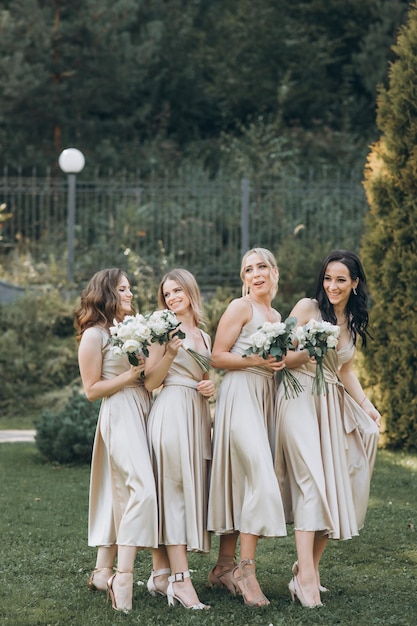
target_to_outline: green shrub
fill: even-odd
[[[37,401],[43,394],[71,384],[78,379],[77,348],[72,319],[74,303],[66,299],[65,294],[55,289],[45,288],[30,292],[16,302],[2,305],[0,309],[0,331],[2,338],[2,349],[0,353],[0,366],[2,373],[2,391],[0,403],[0,414],[5,415],[17,415],[34,411],[37,407]]]
[[[42,414],[39,420],[35,421],[36,433],[36,444],[41,454],[49,460],[63,464],[85,464],[91,462],[91,455],[98,414],[101,401],[90,403],[79,390],[73,390],[72,394],[63,409],[55,414],[46,409]]]
[[[371,331],[375,339],[363,354],[369,374],[369,385],[373,387],[373,395],[384,418],[384,443],[394,449],[417,450],[417,380],[415,375],[417,359],[416,294],[417,268],[417,206],[416,199],[417,177],[417,112],[415,100],[415,86],[417,79],[417,6],[410,4],[408,23],[400,30],[394,50],[397,57],[390,67],[388,88],[381,88],[378,99],[378,125],[382,137],[371,149],[365,171],[365,188],[369,204],[364,236],[361,242],[362,255],[372,294]]]

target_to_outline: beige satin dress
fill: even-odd
[[[203,379],[203,373],[199,365],[184,349],[180,348],[165,378],[162,389],[156,399],[150,413],[148,423],[148,435],[157,487],[159,520],[159,543],[165,545],[186,545],[189,551],[202,552],[210,552],[210,536],[207,530],[207,513],[208,483],[211,458],[211,419],[208,398],[203,397],[197,390],[197,383]],[[207,349],[203,354],[209,358],[210,336],[201,330]],[[187,337],[182,346],[196,349]]]
[[[325,357],[323,365],[329,392],[325,395],[312,395],[312,384],[315,374],[316,365],[310,362],[291,371],[305,388],[297,398],[286,399],[282,383],[278,390],[276,408],[276,436],[274,448],[275,468],[283,496],[287,522],[294,523],[295,530],[320,531],[330,539],[348,539],[358,534],[364,523],[369,498],[370,482],[378,447],[379,430],[375,423],[349,395],[338,379],[337,373],[341,366],[352,358],[354,351],[353,341],[339,350],[330,350]]]
[[[253,367],[242,370],[227,371],[218,391],[214,424],[213,447],[213,462],[210,486],[208,528],[219,535],[237,531],[260,536],[286,536],[286,529],[282,499],[274,470],[269,438],[273,436],[274,399],[276,390],[274,373],[270,370],[262,367]],[[233,354],[243,355],[246,349],[251,345],[250,338],[265,321],[261,312],[252,302],[253,318],[243,327],[240,335],[231,350]]]
[[[127,387],[102,400],[95,437],[92,457],[90,486],[88,542],[90,546],[106,546],[115,544],[151,548],[157,546],[157,511],[156,492],[146,433],[146,418],[150,409],[151,397],[140,381],[135,385]],[[108,334],[103,328],[95,327],[94,331],[101,334],[103,359],[102,372],[102,379],[111,379],[130,368],[127,356],[114,356],[108,344]]]

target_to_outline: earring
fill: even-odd
[[[354,286],[353,291],[354,295],[357,296],[357,291],[355,287]]]

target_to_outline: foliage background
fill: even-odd
[[[110,177],[121,171],[140,172],[142,177],[173,176],[186,167],[198,167],[209,176],[247,176],[257,184],[283,176],[317,174],[325,169],[345,178],[353,172],[360,182],[369,144],[375,142],[368,160],[366,188],[371,209],[361,250],[369,276],[374,309],[370,315],[373,336],[361,376],[387,419],[387,443],[395,447],[417,447],[417,394],[412,376],[417,358],[414,352],[415,305],[412,287],[416,270],[416,103],[416,4],[403,0],[262,0],[252,1],[156,0],[54,0],[2,0],[0,6],[0,165],[4,172],[30,176],[36,167],[48,171],[52,177],[58,177],[57,158],[64,146],[75,145],[85,153],[88,165],[80,176],[86,180],[100,170]],[[4,348],[0,353],[3,386],[1,392],[2,424],[8,419],[30,420],[46,406],[66,401],[77,380],[76,350],[71,328],[71,314],[77,295],[62,283],[52,241],[43,264],[35,264],[29,254],[14,258],[6,270],[1,246],[0,277],[6,280],[21,267],[18,283],[43,285],[19,306],[2,307],[1,328]],[[333,247],[344,241],[296,241],[288,237],[286,244],[275,250],[283,279],[276,304],[285,317],[297,298],[311,294],[318,261]],[[150,272],[141,286],[144,264],[133,265],[139,254],[133,249],[130,261],[140,308],[151,308],[158,278]],[[206,295],[212,332],[220,311],[233,294],[232,288],[209,304],[212,293]],[[0,199],[0,231],[10,209]],[[161,253],[161,272],[166,261]]]
[[[386,81],[387,65],[398,26],[404,21],[409,4],[406,0],[255,0],[169,0],[63,0],[45,3],[38,0],[5,0],[0,5],[0,167],[23,168],[29,173],[34,166],[55,165],[61,149],[76,142],[93,168],[165,170],[188,158],[199,158],[212,170],[217,168],[223,154],[250,157],[246,146],[257,142],[269,148],[267,160],[272,164],[280,153],[299,165],[323,162],[350,166],[365,157],[368,142],[376,137],[375,100],[377,85]]]
[[[372,323],[379,341],[373,342],[365,355],[365,360],[368,382],[374,386],[378,401],[386,413],[386,441],[392,448],[417,449],[417,388],[415,373],[417,363],[416,342],[416,317],[415,278],[417,274],[417,151],[417,103],[415,87],[417,76],[416,54],[417,46],[417,8],[414,4],[407,23],[401,30],[395,50],[397,58],[390,68],[388,88],[380,88],[378,100],[378,125],[381,131],[381,139],[374,144],[368,157],[365,186],[370,207],[365,234],[362,243],[363,255],[371,283],[373,296]]]

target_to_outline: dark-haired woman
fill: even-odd
[[[303,606],[310,608],[322,605],[320,593],[327,590],[320,585],[319,564],[328,539],[348,539],[358,534],[363,525],[368,503],[370,481],[377,449],[381,416],[367,397],[353,369],[355,346],[359,336],[366,347],[368,318],[366,279],[362,265],[356,254],[345,250],[335,250],[324,260],[318,280],[315,299],[304,298],[297,303],[291,312],[300,327],[313,319],[327,321],[340,327],[340,334],[336,350],[329,350],[323,362],[328,391],[326,395],[312,395],[312,385],[317,364],[310,358],[307,349],[288,353],[286,363],[305,389],[298,397],[286,399],[282,384],[278,389],[276,411],[275,469],[283,495],[287,522],[293,522],[298,560],[293,564],[293,577],[288,586],[293,600],[297,597]]]
[[[105,269],[94,274],[81,296],[81,303],[75,313],[75,325],[78,331],[79,349],[79,365],[83,386],[87,399],[91,401],[102,399],[93,449],[90,487],[88,544],[98,547],[96,566],[88,582],[89,590],[109,591],[114,609],[127,613],[132,608],[133,568],[138,547],[154,548],[158,544],[156,491],[148,446],[145,421],[150,408],[151,395],[144,387],[141,375],[144,370],[144,360],[140,358],[137,366],[130,365],[127,356],[114,355],[109,344],[109,329],[113,324],[113,320],[122,321],[125,316],[134,314],[129,281],[125,273],[118,269]],[[117,570],[113,575],[113,566],[117,554]]]

